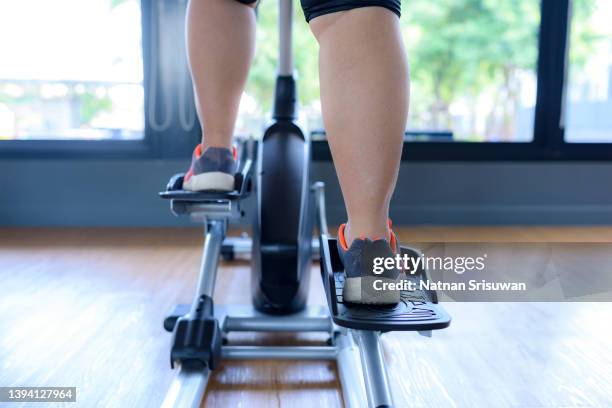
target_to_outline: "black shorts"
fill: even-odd
[[[400,16],[400,0],[301,0],[301,5],[307,22],[316,17],[331,13],[364,7],[376,6],[385,8]],[[236,0],[245,4],[251,4],[256,2],[258,0]]]

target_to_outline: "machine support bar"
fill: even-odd
[[[199,370],[188,370],[181,367],[178,373],[173,381],[169,390],[162,404],[162,408],[199,408],[203,399],[210,374],[209,369]]]
[[[325,186],[323,182],[317,182],[312,185],[311,189],[314,194],[316,213],[317,223],[317,227],[319,230],[319,235],[328,235],[327,221],[326,218],[325,195]]]
[[[393,403],[382,350],[379,340],[379,333],[374,331],[357,330],[353,332],[359,346],[365,385],[369,407],[392,407]]]
[[[223,346],[222,351],[222,358],[226,359],[247,360],[263,359],[278,360],[332,360],[336,358],[337,352],[336,348],[331,346],[239,346]]]
[[[278,75],[283,76],[292,76],[294,68],[293,65],[292,38],[293,10],[293,0],[279,0],[279,13],[278,17],[279,27],[279,48],[278,71]]]
[[[214,290],[218,264],[221,247],[225,234],[226,225],[226,220],[220,219],[218,220],[209,220],[207,223],[201,266],[196,293],[192,306],[191,313],[193,315],[199,303],[199,299],[202,295],[207,296],[212,298]]]
[[[238,331],[273,332],[331,332],[333,326],[330,317],[297,317],[293,316],[287,317],[265,316],[259,317],[237,317],[227,316],[222,327],[223,332]]]
[[[358,349],[349,332],[336,337],[336,347],[338,348],[337,363],[339,378],[341,383],[344,403],[347,408],[361,408],[366,400],[366,392],[363,378],[363,373]]]
[[[228,236],[223,242],[222,254],[226,260],[232,260],[236,259],[245,260],[250,260],[252,251],[252,240],[249,236],[241,237]],[[313,254],[313,260],[317,261],[320,259],[319,250],[319,240],[315,238],[312,241],[311,246]]]

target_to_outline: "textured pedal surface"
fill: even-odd
[[[345,277],[343,272],[334,272],[338,317],[344,322],[362,322],[369,325],[382,323],[388,325],[392,324],[394,330],[422,330],[422,328],[411,326],[425,324],[430,329],[447,327],[445,316],[440,306],[432,303],[427,293],[420,290],[410,291],[406,290],[401,292],[400,301],[396,306],[359,305],[343,302],[342,293]],[[411,277],[407,278],[418,283],[419,277]],[[404,326],[401,329],[397,325]]]
[[[435,293],[418,289],[413,291],[405,290],[401,292],[401,301],[395,306],[361,305],[343,302],[342,291],[345,280],[345,276],[337,251],[336,240],[325,237],[321,243],[321,270],[330,310],[334,322],[340,326],[356,329],[367,330],[394,331],[422,331],[442,329],[449,326],[451,318],[441,306],[433,301]],[[420,280],[427,279],[427,275],[423,270],[406,278],[413,281],[417,287]],[[417,254],[414,250],[407,248],[402,248],[402,252]]]

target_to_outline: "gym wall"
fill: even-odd
[[[403,162],[390,216],[396,224],[473,225],[565,225],[612,224],[612,191],[609,187],[612,163],[600,162]],[[156,197],[157,192],[163,190],[169,175],[185,170],[187,160],[41,160],[0,160],[0,226],[188,226],[188,222],[173,216],[168,210],[168,203]],[[313,162],[310,179],[326,182],[329,223],[336,224],[345,218],[342,201],[333,166],[330,162]]]

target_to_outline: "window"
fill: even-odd
[[[574,0],[572,6],[572,15],[568,59],[568,80],[566,92],[565,127],[565,141],[571,143],[612,143],[612,3],[608,0]]]
[[[448,135],[447,140],[475,142],[530,142],[533,138],[534,114],[537,86],[537,72],[538,32],[540,24],[540,2],[533,0],[500,1],[492,0],[412,0],[404,3],[402,25],[411,66],[412,84],[411,108],[408,129],[437,135]]]
[[[60,139],[81,140],[131,140],[144,138],[144,99],[141,36],[141,8],[139,0],[58,0],[50,1],[21,0],[3,3],[0,14],[0,79],[0,140],[56,140]]]

